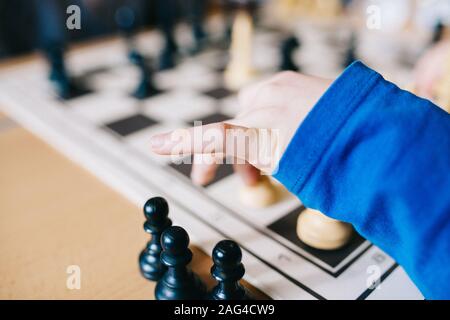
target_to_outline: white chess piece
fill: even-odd
[[[239,196],[241,203],[248,207],[255,208],[262,208],[270,206],[278,200],[277,190],[270,180],[265,176],[261,176],[260,180],[257,184],[253,185],[243,185],[239,191]]]
[[[224,77],[225,85],[230,89],[237,90],[252,80],[254,75],[253,73],[251,59],[252,61],[252,34],[253,32],[252,19],[249,13],[244,10],[240,10],[236,16],[232,28],[232,32],[230,54],[230,60],[224,73]]]
[[[329,250],[337,249],[343,246],[348,242],[352,235],[353,229],[351,225],[328,217],[316,210],[307,209],[299,215],[297,222],[297,235],[304,243],[316,249]]]

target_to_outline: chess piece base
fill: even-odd
[[[297,234],[300,240],[306,244],[314,248],[324,250],[334,250],[342,247],[347,244],[352,235],[353,229],[351,225],[328,217],[318,211],[310,209],[307,209],[299,215],[297,222]]]
[[[158,282],[155,288],[155,298],[158,300],[197,300],[204,299],[206,295],[206,287],[199,277],[188,270],[189,274],[184,282],[177,282],[167,271],[162,279]]]

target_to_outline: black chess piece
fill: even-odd
[[[50,66],[49,79],[52,83],[59,98],[64,99],[69,99],[83,94],[89,92],[86,88],[79,83],[73,79],[69,77],[65,64],[64,57],[64,49],[63,45],[57,43],[53,43],[48,45],[44,48],[44,52]]]
[[[129,58],[131,62],[139,68],[140,74],[140,80],[138,85],[136,89],[132,94],[135,98],[140,99],[144,99],[154,95],[158,94],[162,91],[156,87],[153,81],[153,73],[151,68],[145,59],[136,49],[132,49],[129,54]]]
[[[167,269],[161,262],[160,257],[162,250],[161,243],[160,241],[162,232],[171,226],[172,222],[168,217],[168,205],[165,199],[158,197],[148,199],[144,206],[144,213],[146,220],[144,224],[144,231],[151,234],[151,239],[147,244],[145,248],[141,253],[139,257],[139,264],[142,276],[150,280],[156,281],[161,278]]]
[[[131,95],[138,99],[144,99],[162,92],[155,85],[153,81],[153,71],[149,64],[140,52],[138,51],[134,42],[134,34],[138,24],[137,9],[131,6],[122,6],[116,10],[115,17],[116,23],[126,42],[128,49],[128,57],[131,63],[138,67],[140,75],[140,80],[136,89]]]
[[[233,5],[229,1],[223,0],[221,2],[221,3],[225,21],[224,29],[223,34],[221,38],[222,38],[219,44],[222,49],[226,49],[229,48],[231,41],[232,34],[233,16]]]
[[[434,27],[432,39],[432,43],[434,44],[442,40],[444,34],[445,26],[442,22],[443,21],[439,20]]]
[[[160,27],[163,34],[165,40],[165,44],[159,56],[159,70],[166,70],[175,67],[176,63],[176,58],[178,50],[178,47],[175,40],[174,31],[176,19],[176,0],[160,0],[157,2],[158,12],[158,23]]]
[[[59,96],[63,98],[67,98],[70,94],[70,89],[69,80],[65,66],[63,52],[63,48],[56,45],[48,46],[45,51],[50,67],[49,79],[52,81]]]
[[[193,37],[194,39],[194,44],[190,51],[191,54],[196,54],[202,51],[206,46],[208,41],[208,37],[203,27],[203,22],[205,14],[207,4],[207,0],[188,0],[189,10],[189,16],[191,24]]]
[[[239,282],[239,281],[243,276],[245,272],[245,268],[241,262],[242,256],[242,252],[237,243],[231,240],[222,240],[213,248],[212,256],[214,264],[211,269],[211,275],[219,282],[212,290],[208,297],[214,300],[247,300],[251,298],[247,291]]]
[[[295,64],[293,57],[293,52],[294,54],[295,50],[299,48],[300,44],[298,40],[295,36],[288,36],[283,42],[281,46],[281,61],[279,69],[282,71],[288,70],[293,71],[299,71],[299,67]]]
[[[343,68],[345,68],[347,67],[355,61],[357,60],[356,53],[356,38],[355,34],[352,34],[350,38],[349,45],[346,52],[343,63]]]
[[[155,289],[155,296],[157,300],[197,300],[206,298],[206,287],[197,275],[190,270],[187,266],[192,259],[192,253],[188,247],[189,243],[189,237],[186,231],[182,228],[178,226],[171,226],[162,233],[161,242],[163,249],[161,256],[161,262],[167,267],[167,271],[158,282]]]

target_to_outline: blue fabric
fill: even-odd
[[[450,115],[430,102],[400,89],[360,62],[355,62],[337,79],[317,103],[297,130],[281,159],[275,177],[302,200],[305,206],[319,210],[331,217],[351,223],[359,233],[389,254],[403,267],[427,299],[450,299]]]

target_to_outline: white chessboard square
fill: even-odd
[[[188,122],[203,118],[204,116],[215,112],[216,108],[216,104],[215,100],[206,96],[198,94],[192,91],[186,90],[179,90],[159,95],[145,102],[144,113],[154,118],[164,121],[183,123],[186,126]]]
[[[238,100],[236,95],[232,95],[223,99],[219,102],[219,109],[221,113],[226,115],[232,118],[236,116],[241,110],[241,108],[239,105]]]
[[[88,80],[90,85],[94,90],[99,91],[107,91],[112,92],[121,91],[127,94],[131,94],[138,86],[140,80],[139,71],[137,67],[132,65],[123,65],[115,68],[106,73],[101,73],[92,75]]]
[[[126,117],[139,111],[140,107],[141,107],[138,101],[130,96],[124,96],[121,92],[117,93],[107,92],[105,93],[100,93],[87,95],[72,101],[67,102],[69,111],[78,115],[90,122],[99,125],[115,120]]]
[[[116,39],[107,43],[93,47],[78,48],[76,51],[67,51],[66,60],[67,68],[71,74],[78,74],[88,72],[93,69],[101,67],[117,66],[127,62],[127,48],[125,42],[120,39]]]
[[[207,66],[197,62],[191,61],[187,61],[176,67],[176,69],[155,73],[155,84],[162,89],[190,89],[198,91],[206,90],[219,84],[220,80],[220,75]]]
[[[253,66],[256,71],[265,72],[272,71],[276,71],[280,62],[280,50],[279,48],[282,42],[282,39],[273,35],[272,33],[256,33],[254,37],[253,43],[252,54],[252,60]]]
[[[229,60],[229,56],[228,52],[225,52],[221,50],[215,49],[209,49],[211,50],[203,51],[196,55],[195,59],[197,59],[197,61],[201,61],[202,65],[207,66],[211,69],[216,70],[220,69],[225,67]]]

